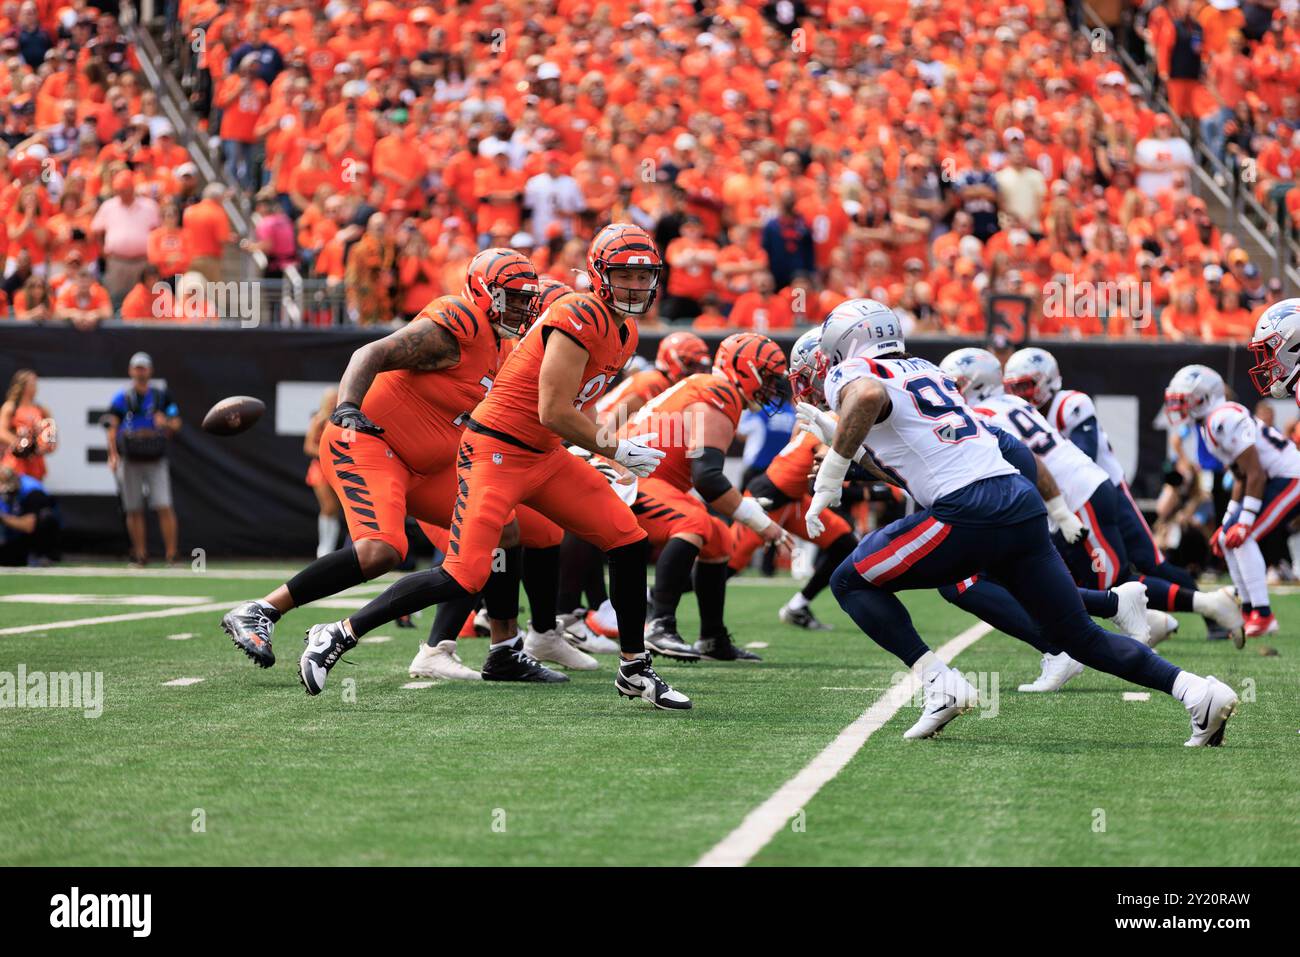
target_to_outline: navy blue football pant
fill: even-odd
[[[1169,562],[1156,544],[1152,532],[1125,483],[1114,486],[1117,510],[1117,522],[1128,559],[1142,576],[1154,576],[1175,585],[1189,594],[1198,590],[1194,577],[1183,568]],[[1166,611],[1180,610],[1167,603],[1161,606]],[[1150,606],[1156,607],[1153,601]]]
[[[907,610],[894,592],[915,589],[940,588],[985,572],[995,577],[1036,623],[1047,645],[1064,651],[1084,665],[1152,689],[1170,692],[1179,669],[1134,639],[1106,632],[1089,617],[1070,574],[1050,538],[1045,520],[1041,515],[1003,526],[956,525],[941,521],[925,509],[871,533],[832,575],[831,588],[842,607],[867,635],[910,667],[929,650],[916,631]]]
[[[1103,590],[1128,581],[1141,580],[1147,587],[1149,608],[1183,612],[1193,612],[1193,588],[1189,589],[1160,576],[1146,574],[1139,576],[1134,573],[1123,530],[1121,500],[1128,506],[1128,500],[1110,482],[1102,482],[1078,513],[1088,526],[1088,535],[1073,545],[1067,544],[1058,532],[1054,537],[1076,583],[1081,587]]]
[[[951,603],[1007,634],[1028,643],[1040,652],[1055,655],[1061,650],[1045,639],[1037,623],[1003,585],[985,573],[939,589],[941,596]],[[1118,598],[1112,592],[1078,588],[1079,595],[1089,616],[1108,618],[1114,617],[1118,610]]]

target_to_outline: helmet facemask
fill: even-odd
[[[1043,401],[1040,397],[1040,387],[1035,377],[1029,373],[1025,375],[1006,377],[1003,381],[1005,391],[1029,402],[1036,407],[1042,405]]]
[[[626,314],[641,315],[648,312],[656,298],[662,267],[657,264],[610,264],[602,262],[597,264],[601,281],[601,295],[616,309]],[[615,277],[625,281],[616,282]]]
[[[1249,371],[1251,381],[1260,394],[1269,395],[1275,398],[1286,398],[1297,370],[1293,367],[1289,372],[1277,355],[1285,345],[1286,339],[1280,332],[1274,332],[1261,340],[1252,340],[1247,347],[1258,362]],[[1300,352],[1300,342],[1290,348],[1293,353]]]
[[[529,283],[518,289],[497,285],[488,288],[493,301],[492,325],[501,337],[514,339],[521,337],[538,316],[539,289],[535,283]]]

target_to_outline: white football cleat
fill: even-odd
[[[433,648],[426,643],[421,643],[419,651],[408,668],[409,677],[418,678],[472,681],[479,681],[483,679],[480,673],[464,665],[457,653],[457,643],[448,639],[440,642]]]
[[[480,608],[474,617],[473,628],[476,636],[481,637],[488,637],[491,633],[491,628],[490,619],[485,608]]]
[[[1212,591],[1194,593],[1193,599],[1196,612],[1211,620],[1227,630],[1235,647],[1240,648],[1244,646],[1243,618],[1235,589],[1229,586]]]
[[[1132,581],[1114,587],[1110,590],[1118,597],[1118,611],[1111,621],[1125,634],[1145,644],[1149,642],[1150,630],[1147,617],[1147,602],[1146,585],[1138,581]]]
[[[1227,721],[1237,710],[1239,697],[1230,687],[1212,676],[1206,676],[1208,686],[1201,700],[1194,706],[1189,706],[1192,734],[1185,743],[1185,747],[1221,747]]]
[[[921,718],[903,734],[905,739],[920,739],[932,737],[958,716],[978,704],[978,691],[955,669],[947,668],[942,671],[935,672],[923,683],[923,705]]]
[[[570,644],[558,628],[553,630],[541,633],[535,631],[530,625],[524,644],[525,653],[538,661],[551,662],[571,670],[595,670],[600,666],[595,658]]]
[[[648,701],[661,710],[690,710],[693,704],[689,698],[663,681],[653,669],[651,655],[643,652],[631,660],[620,661],[615,680],[616,689],[619,695],[633,700],[640,698]]]
[[[1055,655],[1045,653],[1042,657],[1042,670],[1040,675],[1034,682],[1019,685],[1018,690],[1022,692],[1047,692],[1059,690],[1069,681],[1083,672],[1086,667],[1062,652]]]
[[[1147,614],[1147,619],[1149,627],[1149,638],[1146,645],[1153,648],[1161,642],[1174,635],[1179,627],[1178,619],[1169,613],[1148,609]]]
[[[582,609],[578,609],[571,613],[557,616],[559,630],[573,646],[589,654],[618,654],[621,648],[616,641],[592,631],[586,623],[587,613]]]
[[[588,628],[596,634],[616,640],[618,636],[617,616],[610,601],[606,598],[598,609],[587,612],[585,622]]]

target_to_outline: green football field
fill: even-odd
[[[693,712],[672,715],[615,696],[611,660],[559,687],[453,683],[407,689],[406,667],[423,632],[385,628],[336,667],[325,695],[309,700],[296,680],[296,660],[307,625],[345,615],[346,608],[310,608],[287,615],[278,628],[276,667],[258,671],[226,638],[217,623],[226,605],[263,594],[280,579],[275,573],[211,567],[205,572],[132,573],[114,569],[0,575],[0,682],[54,672],[103,673],[102,715],[91,718],[75,708],[6,707],[0,710],[0,865],[477,864],[691,865],[722,846],[743,849],[727,861],[760,865],[1290,865],[1300,848],[1300,597],[1276,597],[1283,632],[1266,641],[1278,654],[1205,642],[1202,623],[1191,617],[1161,651],[1179,665],[1229,681],[1244,698],[1221,749],[1186,750],[1187,713],[1171,699],[1124,700],[1135,688],[1089,671],[1055,695],[1018,694],[1015,686],[1038,675],[1037,653],[998,632],[982,636],[954,659],[987,695],[984,709],[962,716],[934,741],[907,742],[900,736],[918,712],[910,699],[814,788],[781,790],[875,703],[896,693],[897,663],[854,629],[827,593],[815,608],[836,630],[811,635],[780,624],[775,613],[790,592],[790,581],[738,580],[729,591],[729,618],[739,643],[765,643],[762,664],[663,664],[661,673],[695,700]],[[968,631],[975,621],[929,592],[904,597],[932,648]],[[771,798],[777,818],[767,833],[749,815]],[[481,664],[485,641],[461,641],[467,664]],[[682,632],[693,634],[692,598],[686,596]],[[348,595],[356,605],[378,585]]]

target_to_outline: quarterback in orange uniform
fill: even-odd
[[[343,507],[353,544],[320,558],[261,600],[242,603],[222,618],[222,626],[244,652],[263,668],[274,664],[271,642],[275,622],[288,610],[336,593],[391,570],[406,554],[404,523],[407,514],[434,525],[449,525],[457,492],[457,452],[468,415],[491,388],[498,368],[501,340],[522,336],[535,317],[539,280],[529,260],[511,249],[488,249],[470,262],[462,295],[436,298],[408,326],[355,351],[339,385],[339,403],[323,430],[320,445],[320,466]],[[513,655],[500,676],[506,680],[543,680],[545,671],[562,681],[563,676]],[[441,650],[432,634],[429,655],[441,654],[442,677],[478,678],[454,658],[454,644]],[[519,544],[519,530],[511,512],[492,546],[508,550]],[[495,582],[502,601],[517,601],[518,579],[509,580],[507,567]],[[441,635],[454,638],[460,624]],[[490,590],[484,597],[491,606],[495,594]],[[462,621],[474,599],[467,599]]]
[[[755,499],[742,497],[723,474],[725,455],[733,440],[743,410],[779,407],[787,363],[781,348],[763,334],[741,333],[727,337],[719,346],[712,372],[689,376],[644,406],[625,431],[666,454],[654,475],[639,482],[633,510],[655,546],[663,546],[656,567],[652,620],[646,628],[646,645],[660,654],[690,659],[702,657],[718,660],[755,659],[759,657],[734,645],[723,623],[724,597],[733,537],[727,525],[707,510],[705,503],[747,528],[763,542],[789,542],[784,528],[772,521]],[[693,575],[701,621],[699,641],[692,647],[677,634],[676,609]]]
[[[654,301],[662,269],[661,255],[644,229],[626,224],[612,224],[601,229],[589,247],[587,269],[592,293],[563,296],[536,322],[504,365],[491,391],[470,416],[457,455],[457,487],[446,558],[440,567],[406,577],[347,620],[313,628],[300,663],[300,677],[313,694],[323,689],[330,667],[368,631],[413,610],[466,597],[480,590],[488,578],[493,551],[512,510],[522,503],[602,549],[609,558],[612,601],[618,616],[621,662],[614,682],[620,695],[644,698],[660,709],[685,710],[692,702],[656,675],[643,640],[648,539],[631,512],[599,472],[566,451],[564,441],[610,458],[641,478],[651,474],[665,454],[640,440],[612,437],[594,422],[594,404],[634,352],[638,335],[633,316],[645,313]]]

